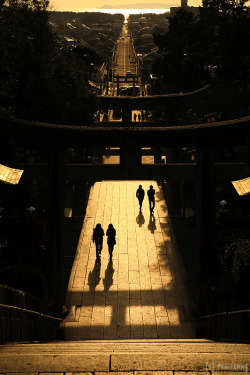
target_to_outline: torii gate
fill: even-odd
[[[46,124],[20,120],[12,120],[1,124],[0,132],[11,135],[17,146],[27,146],[31,144],[35,147],[46,147],[49,153],[48,163],[42,164],[19,165],[24,171],[24,178],[48,178],[48,197],[47,202],[48,223],[48,264],[51,269],[52,278],[51,283],[52,290],[58,301],[63,302],[62,278],[64,213],[64,185],[65,177],[77,181],[76,186],[84,180],[117,179],[166,179],[170,181],[174,179],[187,179],[195,181],[197,185],[196,232],[196,250],[197,268],[201,277],[202,272],[209,264],[209,260],[214,250],[213,237],[214,220],[213,213],[213,196],[215,179],[240,179],[250,176],[250,116],[244,118],[216,123],[184,126],[162,127],[144,127],[140,128],[124,127],[82,126],[84,127]],[[65,165],[64,158],[64,150],[68,147],[87,147],[91,145],[98,147],[104,146],[111,147],[118,146],[129,152],[131,139],[133,139],[133,147],[180,147],[191,145],[199,150],[196,164],[168,163],[164,165],[141,165],[137,159],[126,164],[126,158],[121,165]],[[212,149],[217,146],[240,145],[248,145],[248,154],[246,163],[222,164],[213,164]],[[82,197],[80,193],[77,204],[81,203]]]

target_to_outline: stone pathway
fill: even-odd
[[[108,181],[106,182],[97,182],[92,188],[84,222],[72,271],[67,291],[66,304],[70,312],[64,323],[64,334],[66,340],[102,339],[189,338],[195,337],[195,331],[190,312],[190,302],[185,287],[183,270],[175,243],[174,237],[169,225],[167,209],[162,191],[154,181]],[[112,262],[109,259],[108,248],[105,235],[103,249],[100,262],[96,262],[95,255],[95,246],[92,241],[93,229],[97,223],[101,223],[105,233],[109,223],[113,224],[117,232],[117,243],[114,250]],[[156,204],[154,216],[150,216],[147,197],[145,196],[141,214],[135,192],[141,183],[146,193],[151,183],[155,187],[156,193]]]

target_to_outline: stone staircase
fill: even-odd
[[[186,374],[193,375],[201,374],[220,375],[235,375],[248,372],[248,366],[250,366],[250,353],[248,344],[238,343],[216,342],[204,339],[182,340],[156,340],[116,340],[76,341],[72,342],[62,341],[56,341],[48,343],[14,343],[0,346],[0,374],[38,374],[71,375],[75,374],[84,375],[110,375],[114,373],[121,375],[182,375]]]

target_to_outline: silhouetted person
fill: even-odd
[[[149,220],[148,228],[151,232],[153,234],[156,228],[155,222],[155,218],[153,214],[151,214]]]
[[[150,212],[152,214],[154,210],[155,206],[155,190],[152,185],[150,185],[150,189],[147,192],[149,202]]]
[[[109,251],[110,259],[112,259],[113,252],[114,248],[114,246],[116,243],[116,231],[112,224],[109,224],[108,228],[106,232],[107,237],[107,242]]]
[[[138,120],[140,123],[141,119],[141,114],[139,112],[138,116]]]
[[[138,223],[139,227],[143,227],[141,226],[145,223],[145,219],[143,215],[141,210],[140,210],[138,215],[136,219],[137,225]]]
[[[138,114],[134,113],[134,120],[136,123],[137,119],[137,115]]]
[[[96,246],[96,258],[99,259],[100,257],[101,252],[103,247],[103,240],[104,232],[102,226],[101,228],[101,224],[98,223],[94,229],[93,231],[93,235],[92,239]]]
[[[144,200],[145,192],[143,188],[142,189],[142,185],[139,185],[139,187],[136,192],[136,197],[138,198],[140,209],[141,211],[143,200]]]

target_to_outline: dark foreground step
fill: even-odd
[[[17,343],[0,346],[0,375],[17,373],[30,374],[65,374],[70,375],[74,373],[87,373],[84,375],[107,375],[112,372],[124,372],[118,375],[178,375],[202,373],[215,374],[234,374],[247,372],[250,365],[250,349],[249,344],[216,342],[202,339],[196,340],[130,340],[108,341],[77,341],[73,342],[59,341],[48,343]]]

